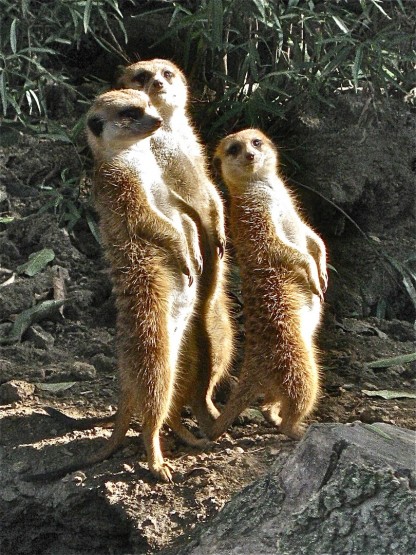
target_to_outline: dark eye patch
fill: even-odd
[[[87,126],[96,137],[99,137],[102,133],[104,126],[104,121],[101,117],[97,116],[91,116],[87,121]]]
[[[140,86],[144,86],[151,76],[151,72],[144,70],[135,74],[132,78],[132,82],[134,82],[140,85]]]
[[[252,141],[252,145],[257,148],[261,146],[263,144],[261,140],[259,139],[253,139]]]
[[[226,150],[226,154],[232,156],[236,156],[241,152],[242,148],[240,144],[238,143],[234,143],[229,146],[230,147]]]
[[[142,108],[136,107],[131,107],[124,109],[119,112],[119,116],[122,118],[127,118],[135,120],[137,120],[143,117],[144,111]]]

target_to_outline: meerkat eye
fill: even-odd
[[[148,79],[148,73],[143,71],[136,74],[132,77],[132,81],[143,87],[145,87],[144,86]]]
[[[134,120],[137,120],[143,117],[144,112],[143,109],[136,107],[131,107],[123,110],[119,112],[119,116],[122,118],[126,118]]]
[[[164,78],[168,80],[171,80],[172,79],[174,75],[171,71],[167,70],[166,69],[163,73]]]
[[[232,156],[237,156],[241,151],[241,145],[237,143],[234,143],[227,149],[226,154]]]
[[[261,140],[259,139],[253,139],[252,141],[252,145],[257,148],[258,148],[263,144]]]

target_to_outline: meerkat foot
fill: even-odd
[[[305,433],[307,428],[306,424],[302,423],[296,423],[298,424],[287,425],[289,424],[279,426],[279,431],[287,436],[291,439],[296,440],[301,440]]]
[[[163,461],[160,463],[149,464],[149,469],[155,478],[161,481],[168,483],[173,483],[172,470],[173,472],[174,468],[172,464],[166,461]]]
[[[261,411],[266,421],[273,425],[277,427],[280,427],[282,420],[278,413],[273,406],[269,407],[262,407]]]

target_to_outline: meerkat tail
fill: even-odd
[[[127,406],[124,402],[124,410],[116,413],[115,426],[112,435],[100,451],[83,460],[79,459],[70,464],[63,466],[58,469],[35,474],[28,474],[23,477],[24,480],[30,482],[36,482],[51,481],[59,479],[70,473],[92,466],[109,458],[120,446],[128,430],[133,410],[132,405]]]
[[[234,421],[249,405],[255,398],[257,393],[257,387],[255,387],[248,381],[244,379],[244,375],[249,375],[252,373],[243,365],[242,372],[242,378],[237,388],[232,392],[231,396],[222,412],[212,425],[211,428],[207,434],[210,440],[216,440],[231,426]]]
[[[97,426],[98,427],[109,428],[113,426],[116,419],[117,413],[114,413],[110,415],[99,417],[91,417],[77,418],[71,417],[59,410],[52,407],[44,407],[43,410],[51,417],[55,419],[55,420],[69,429],[74,430],[86,430]]]

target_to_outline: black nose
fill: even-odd
[[[156,80],[156,78],[153,82],[153,87],[156,89],[161,89],[163,87],[163,83],[159,80]]]
[[[250,161],[254,160],[254,156],[255,157],[253,153],[247,153],[246,155],[246,159]]]

